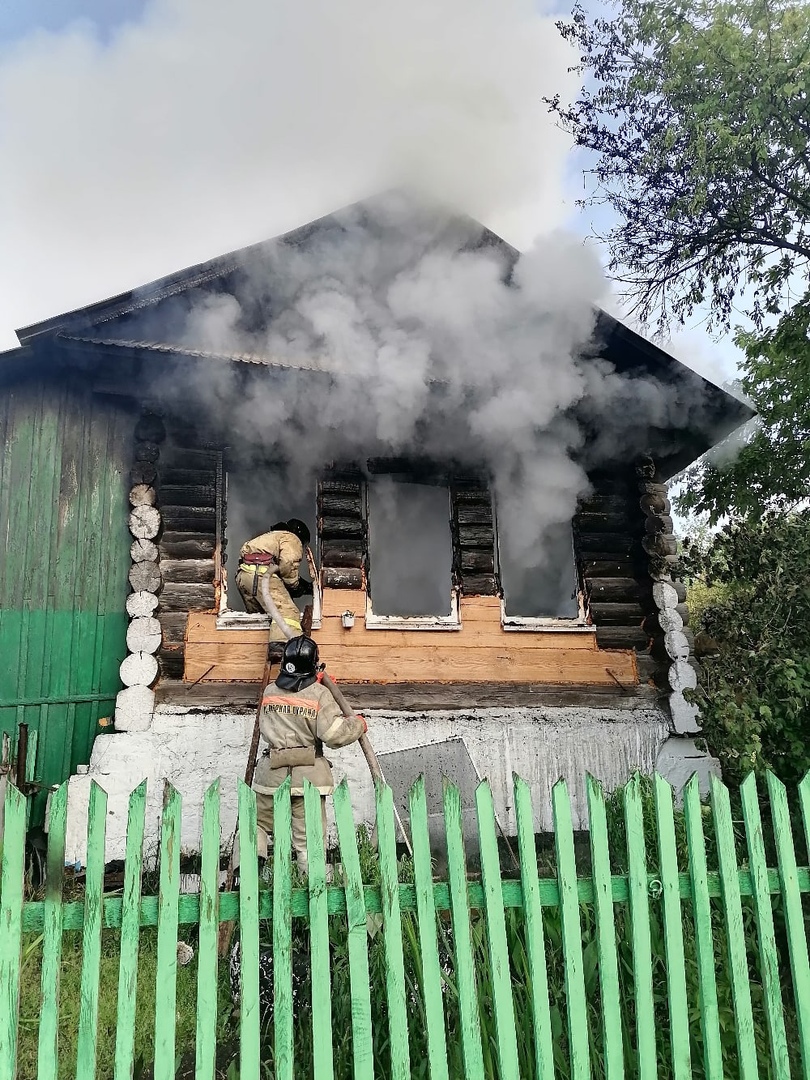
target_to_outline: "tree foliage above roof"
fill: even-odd
[[[684,320],[697,305],[710,304],[712,322],[722,327],[731,323],[734,301],[750,286],[744,301],[755,323],[782,309],[789,289],[799,276],[804,291],[810,253],[810,5],[793,0],[623,0],[614,18],[590,20],[578,4],[570,22],[559,24],[563,35],[580,49],[585,86],[575,104],[566,108],[558,98],[549,103],[578,145],[594,152],[595,191],[586,203],[606,203],[619,219],[603,238],[610,246],[610,269],[636,303],[639,316],[665,324],[672,319]]]

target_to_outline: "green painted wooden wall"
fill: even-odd
[[[38,731],[36,779],[45,784],[59,783],[87,761],[102,718],[110,715],[120,683],[117,669],[125,653],[127,571],[128,567],[127,496],[132,421],[116,399],[93,395],[79,373],[71,375],[38,376],[0,389],[0,723],[1,731],[13,732],[22,721]],[[45,797],[35,798],[33,823],[43,819]]]

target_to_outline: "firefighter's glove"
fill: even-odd
[[[300,578],[298,584],[294,586],[288,586],[287,590],[290,596],[294,598],[305,596],[313,596],[314,592],[312,583],[304,578]]]

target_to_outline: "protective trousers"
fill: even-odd
[[[262,571],[269,574],[269,591],[273,602],[286,623],[297,634],[301,634],[301,613],[278,574],[262,567],[247,570],[239,568],[236,577],[236,582],[243,600],[246,611],[250,613],[262,613],[264,609],[261,603],[259,585]],[[285,636],[273,622],[270,628],[270,641],[285,641]]]
[[[291,795],[292,841],[299,869],[303,874],[308,874],[308,864],[304,804],[303,796]],[[274,811],[273,796],[256,792],[259,855],[264,849],[269,855],[274,829]],[[321,813],[324,848],[326,844],[326,819],[325,796],[321,796]]]

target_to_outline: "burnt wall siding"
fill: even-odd
[[[214,610],[219,596],[218,568],[224,553],[218,550],[218,536],[224,536],[224,520],[218,530],[218,516],[221,512],[222,452],[214,446],[207,445],[194,428],[167,418],[167,437],[162,447],[158,479],[159,502],[163,528],[158,541],[160,573],[163,581],[157,614],[162,630],[162,644],[158,655],[163,677],[182,678],[184,666],[184,641],[188,612]]]
[[[323,478],[318,484],[317,497],[317,525],[319,538],[323,585],[328,588],[360,589],[364,587],[367,566],[368,544],[367,524],[365,518],[363,487],[359,476],[349,471],[338,471]]]
[[[496,573],[495,556],[495,529],[491,494],[487,483],[479,477],[457,477],[452,480],[450,487],[455,580],[463,595],[500,596],[500,582]]]

